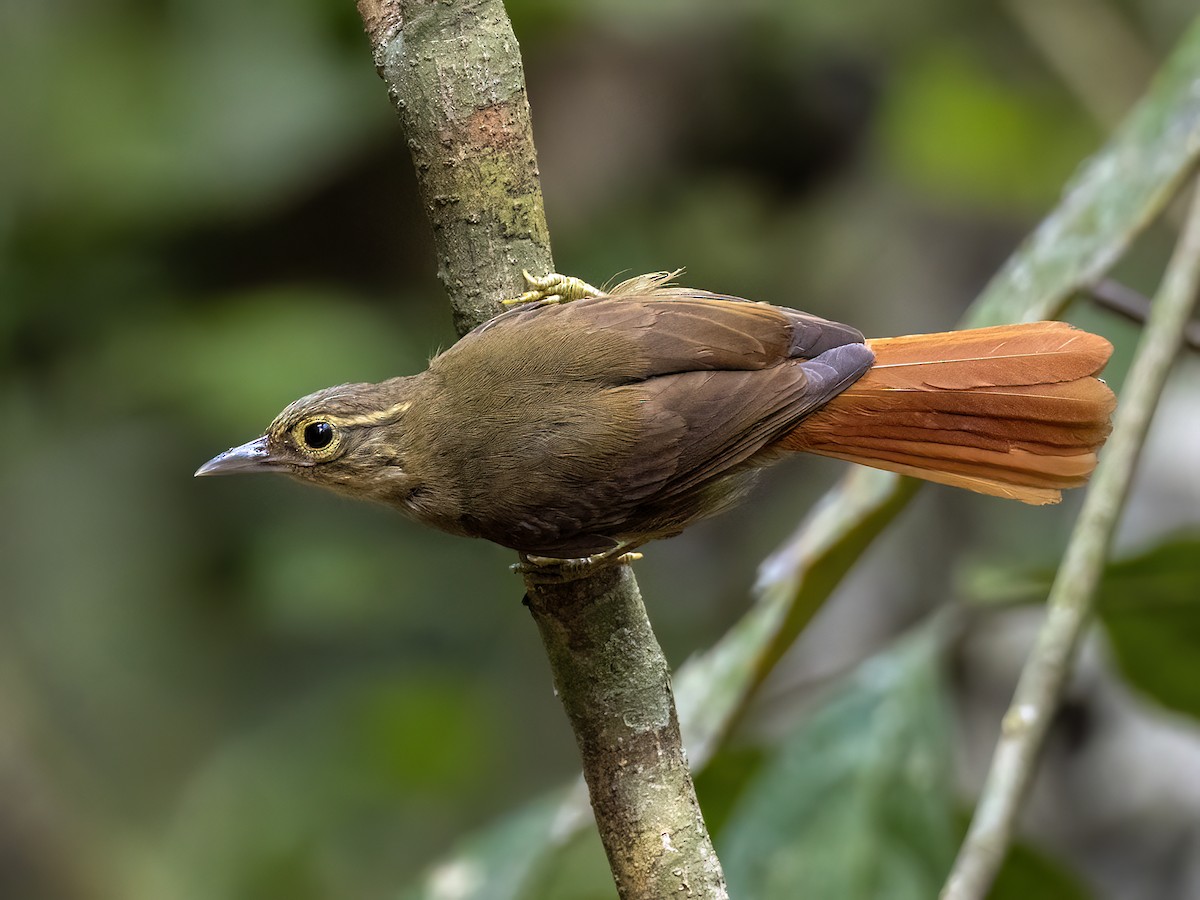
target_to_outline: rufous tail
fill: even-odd
[[[859,380],[781,441],[781,449],[810,452],[1037,505],[1059,502],[1062,489],[1083,485],[1096,465],[1097,452],[1110,431],[1110,417],[1116,403],[1113,392],[1097,377],[1113,350],[1107,340],[1060,322],[1040,322],[952,332],[870,340],[877,363]]]

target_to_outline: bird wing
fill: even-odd
[[[684,288],[663,288],[648,294],[595,297],[562,304],[540,303],[514,309],[489,321],[462,340],[458,346],[496,331],[517,329],[530,346],[558,343],[563,354],[587,354],[615,381],[629,381],[688,371],[762,369],[789,359],[809,359],[844,343],[864,343],[863,333],[851,327],[792,309]]]
[[[671,471],[658,488],[654,502],[671,502],[746,464],[796,427],[801,420],[824,406],[869,369],[875,357],[864,344],[847,344],[827,351],[812,360],[790,362],[762,370],[691,372],[651,379],[636,388],[644,425],[633,453],[616,482],[630,482],[641,468],[662,469],[662,460],[672,460]]]
[[[546,402],[547,420],[514,454],[536,462],[539,483],[514,484],[497,492],[522,507],[509,510],[492,525],[478,523],[489,539],[544,555],[579,556],[609,548],[623,538],[652,530],[661,534],[701,516],[709,504],[703,494],[724,477],[740,469],[809,414],[823,406],[869,369],[874,357],[855,329],[789,309],[696,292],[656,294],[645,296],[604,297],[505,313],[472,334],[479,346],[459,360],[488,358],[489,330],[513,328],[526,352],[490,381],[495,391],[517,380],[558,374],[546,382],[557,395]],[[517,523],[520,534],[497,534]],[[526,405],[524,415],[538,415]]]

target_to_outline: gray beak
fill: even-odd
[[[244,472],[259,472],[276,468],[280,465],[270,457],[267,445],[267,437],[263,436],[243,445],[229,449],[205,463],[194,473],[194,477],[230,474]]]

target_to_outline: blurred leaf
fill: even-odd
[[[687,662],[675,676],[675,695],[685,742],[693,767],[702,766],[710,757],[756,687],[788,649],[853,564],[913,494],[917,484],[883,472],[856,467],[809,514],[793,536],[760,567],[755,606],[709,650]]]
[[[525,894],[520,895],[520,900],[617,900],[617,892],[598,831],[593,828],[579,830],[568,843],[539,870],[539,877],[530,881]]]
[[[1140,553],[1108,561],[1098,593],[1101,609],[1111,611],[1157,612],[1200,605],[1200,534],[1190,530],[1178,533]],[[1054,567],[1034,568],[980,568],[969,574],[964,589],[972,600],[981,604],[996,605],[1041,602],[1047,595],[1055,574]]]
[[[419,882],[401,893],[400,900],[611,900],[617,894],[597,830],[578,828],[577,812],[580,808],[581,783],[572,788],[554,791],[503,818],[459,844],[452,856],[429,871]]]
[[[967,318],[970,325],[978,326],[1055,317],[1074,292],[1102,276],[1120,258],[1135,237],[1164,207],[1200,159],[1200,93],[1195,90],[1196,73],[1200,70],[1200,21],[1197,17],[1146,93],[1104,149],[1085,163],[1066,187],[1064,199],[991,281]]]
[[[100,349],[101,361],[86,359],[81,364],[103,375],[106,401],[138,407],[163,404],[184,407],[222,431],[229,431],[229,442],[240,442],[265,428],[272,416],[301,393],[348,381],[378,381],[404,371],[416,371],[423,362],[421,353],[377,310],[348,298],[312,290],[274,289],[228,297],[203,313],[159,317],[130,326]]]
[[[790,900],[800,894],[834,900],[875,898],[925,900],[936,895],[956,849],[949,722],[940,683],[938,630],[929,628],[863,665],[845,688],[803,722],[745,792],[727,824],[719,848],[732,895],[767,900]]]
[[[1200,684],[1196,677],[1196,659],[1200,649],[1200,599],[1188,605],[1161,610],[1137,610],[1127,607],[1118,610],[1101,608],[1101,618],[1106,627],[1120,668],[1130,683],[1165,706],[1200,719]],[[1200,578],[1195,589],[1200,597]]]
[[[1105,626],[1121,670],[1133,685],[1165,706],[1200,719],[1200,681],[1196,677],[1196,659],[1200,651],[1200,534],[1183,534],[1136,556],[1114,561],[1106,568],[1097,597],[1099,615]]]
[[[1012,846],[994,885],[988,896],[988,900],[1088,900],[1092,895],[1065,870],[1027,845],[1018,842]]]
[[[537,866],[543,862],[543,852],[548,846],[558,846],[551,838],[554,823],[562,803],[564,791],[555,791],[512,814],[461,843],[449,859],[437,866],[417,885],[401,893],[401,900],[525,900],[528,896],[527,885]]]
[[[1200,608],[1200,533],[1190,531],[1177,534],[1140,554],[1111,561],[1106,568],[1099,595],[1102,608],[1115,613],[1170,610]]]
[[[1092,894],[1064,867],[1035,848],[1019,840],[1011,845],[996,880],[987,896],[989,900],[1092,900]],[[961,811],[957,818],[959,842],[966,835],[970,821],[970,811]]]
[[[723,747],[696,776],[695,781],[697,792],[704,814],[705,822],[711,834],[718,839],[743,792],[746,787],[758,774],[769,758],[769,750],[763,746],[738,743],[734,745]]]
[[[363,65],[362,50],[330,41],[328,4],[274,0],[249,5],[230,0],[180,0],[157,11],[121,12],[104,8],[110,4],[21,4],[4,10],[7,28],[0,28],[0,80],[24,89],[5,92],[6,141],[0,143],[0,188],[8,187],[23,209],[59,216],[62,227],[90,226],[109,232],[116,226],[176,221],[182,216],[243,209],[275,198],[352,152],[375,129],[390,125],[386,105],[378,103],[369,64]],[[80,100],[81,77],[87,86],[86,102]]]
[[[372,834],[386,833],[387,816],[401,805],[422,809],[432,828],[445,813],[451,787],[465,801],[473,798],[480,785],[463,775],[481,771],[472,765],[476,747],[495,731],[491,722],[492,705],[486,690],[454,673],[433,671],[423,673],[382,671],[343,678],[307,694],[264,723],[235,734],[217,746],[184,787],[174,820],[141,849],[147,857],[164,861],[174,883],[160,895],[179,897],[292,897],[302,884],[310,896],[330,896],[327,867],[335,860],[351,873],[359,861],[364,841],[355,831],[355,823],[366,820]]]
[[[1195,659],[1200,650],[1200,534],[1185,532],[1136,555],[1108,562],[1097,593],[1097,610],[1108,634],[1120,668],[1130,683],[1168,708],[1200,718],[1200,684],[1195,677]],[[973,599],[986,604],[1043,602],[1055,575],[1052,567],[1028,570],[985,569],[971,576],[966,590]]]
[[[1080,138],[1090,130],[1081,126],[1082,114],[1064,98],[1035,93],[1036,87],[988,71],[978,54],[967,48],[949,50],[938,44],[899,74],[884,111],[882,139],[894,164],[922,195],[956,202],[973,201],[990,209],[1039,206],[1055,195],[1063,179],[1090,148]]]

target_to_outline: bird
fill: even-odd
[[[1113,350],[1108,340],[1056,320],[868,340],[859,329],[797,310],[673,284],[671,272],[631,278],[607,292],[567,276],[525,277],[533,289],[430,361],[426,371],[374,383],[345,384],[317,391],[288,405],[261,436],[212,458],[195,475],[274,471],[357,498],[381,502],[420,522],[452,534],[489,540],[537,562],[615,559],[655,539],[669,538],[743,500],[761,469],[803,451],[1035,505],[1058,502],[1062,491],[1086,483],[1108,433],[1116,399],[1098,375]]]

